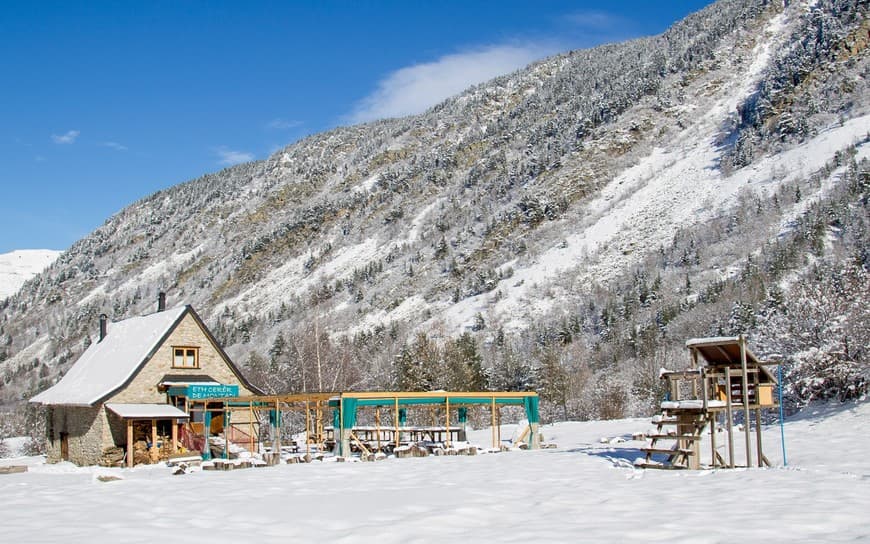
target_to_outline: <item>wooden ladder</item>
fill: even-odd
[[[645,454],[645,460],[634,465],[643,468],[668,469],[682,469],[699,468],[698,458],[700,447],[701,436],[708,423],[706,414],[701,410],[695,409],[676,409],[663,409],[661,414],[651,421],[658,426],[656,433],[648,436],[650,442],[648,446],[641,449]],[[659,462],[652,459],[654,454],[664,454],[668,456],[665,462]]]

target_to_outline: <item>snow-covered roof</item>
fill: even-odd
[[[688,348],[708,345],[739,343],[739,337],[735,336],[723,337],[716,337],[694,338],[686,341],[686,347]]]
[[[707,365],[738,367],[742,364],[741,359],[741,336],[731,337],[713,337],[689,339],[686,343],[686,347],[698,351]],[[749,348],[744,346],[747,365],[758,368],[763,378],[761,383],[777,383],[776,379],[771,372],[764,367],[764,364]]]
[[[697,350],[709,364],[718,365],[740,365],[741,360],[740,347],[741,338],[737,336],[732,337],[718,337],[696,338],[686,341],[686,348]],[[760,364],[760,362],[753,352],[744,345],[747,362],[752,365]]]
[[[49,405],[72,405],[91,406],[125,384],[145,360],[150,356],[165,336],[189,309],[188,305],[144,316],[131,318],[115,323],[107,323],[107,335],[101,342],[93,342],[57,384],[32,398],[31,402]]]
[[[106,408],[121,417],[127,419],[150,419],[173,418],[189,418],[188,414],[172,405],[166,404],[142,404],[106,403]]]
[[[671,401],[665,401],[661,402],[661,409],[700,409],[704,408],[704,401],[699,399],[687,399],[689,400]],[[713,400],[707,400],[707,407],[722,407],[726,406],[725,401]]]
[[[167,374],[158,382],[160,386],[166,387],[181,386],[185,386],[193,384],[200,385],[220,385],[220,382],[208,375],[203,374],[191,375]]]

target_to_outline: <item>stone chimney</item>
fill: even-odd
[[[99,317],[99,343],[106,337],[107,333],[107,315],[102,313]]]
[[[165,292],[159,292],[158,295],[158,307],[157,312],[161,312],[165,311],[166,307],[166,296]]]

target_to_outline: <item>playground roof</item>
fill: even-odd
[[[688,349],[697,351],[709,366],[717,366],[737,368],[741,368],[741,341],[745,351],[747,367],[760,367],[762,372],[771,382],[776,382],[774,376],[762,366],[768,364],[760,360],[745,344],[745,340],[738,336],[733,337],[714,337],[690,339],[685,343]]]
[[[401,406],[434,404],[469,405],[514,405],[523,406],[527,399],[539,397],[536,392],[448,392],[444,391],[410,392],[344,392],[331,398],[329,406],[338,406],[341,400],[354,399],[357,406],[392,406],[397,404]]]
[[[691,339],[686,342],[686,348],[697,350],[709,364],[713,365],[734,366],[741,366],[740,337],[711,337],[709,338],[701,338]],[[746,357],[748,365],[757,365],[761,363],[751,350],[746,347]]]

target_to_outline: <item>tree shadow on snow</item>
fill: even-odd
[[[616,467],[625,468],[634,468],[634,461],[638,458],[645,458],[645,453],[638,447],[615,447],[613,445],[601,444],[567,450],[570,453],[581,453],[587,455],[601,458],[608,461]]]

